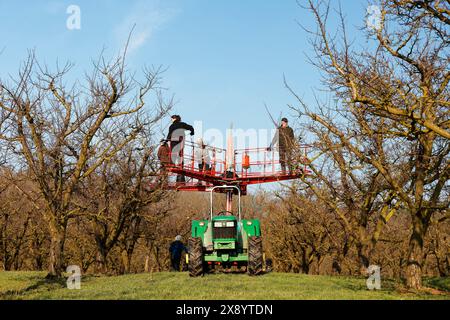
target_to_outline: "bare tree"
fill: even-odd
[[[343,15],[340,13],[341,26],[339,32],[341,41],[330,35],[327,29],[330,8],[327,3],[309,1],[308,8],[316,20],[317,30],[311,31],[316,57],[310,60],[323,72],[325,85],[341,101],[340,108],[350,112],[355,119],[346,126],[357,126],[360,134],[370,137],[384,136],[383,146],[375,153],[365,153],[355,141],[353,136],[314,112],[306,113],[312,120],[325,128],[337,138],[341,144],[362,162],[376,169],[388,185],[391,192],[411,214],[412,224],[406,279],[408,287],[417,289],[422,286],[421,278],[423,261],[423,242],[433,215],[449,208],[448,183],[450,172],[449,153],[450,149],[449,91],[448,83],[450,79],[449,60],[449,42],[435,33],[445,29],[440,18],[434,20],[434,32],[430,32],[426,24],[431,14],[418,9],[413,21],[397,12],[406,8],[393,1],[383,1],[381,5],[381,23],[379,28],[367,29],[367,35],[377,41],[377,47],[356,51],[348,38]],[[388,157],[387,150],[393,146],[400,158],[397,163]],[[407,174],[408,180],[398,179],[399,173]]]
[[[380,171],[360,161],[353,149],[357,145],[362,154],[382,154],[386,149],[384,136],[380,135],[364,136],[355,126],[347,127],[348,123],[353,123],[350,115],[340,114],[341,119],[348,117],[340,127],[333,119],[333,115],[320,113],[321,119],[325,120],[328,125],[326,128],[320,121],[313,121],[308,127],[310,132],[314,134],[315,143],[311,151],[316,154],[313,162],[308,162],[307,166],[312,173],[312,177],[302,176],[302,180],[316,196],[327,206],[340,222],[350,241],[357,249],[361,273],[365,274],[368,267],[377,242],[385,225],[396,211],[399,203],[395,195],[388,190],[388,185]],[[329,127],[340,128],[353,144],[343,144],[340,139]],[[306,109],[301,111],[313,117],[317,116]]]
[[[145,69],[141,81],[130,75],[126,68],[124,55],[107,63],[102,56],[94,65],[94,70],[84,84],[77,81],[70,88],[66,81],[72,66],[68,64],[53,71],[38,63],[34,53],[31,53],[21,68],[17,77],[6,80],[0,80],[0,109],[8,115],[0,136],[1,140],[8,143],[15,152],[16,160],[29,170],[31,179],[37,186],[38,194],[45,202],[42,212],[48,224],[51,237],[49,272],[50,277],[59,277],[62,271],[64,246],[68,221],[85,210],[83,204],[78,202],[76,195],[85,180],[121,150],[134,141],[145,127],[161,118],[171,104],[171,100],[166,101],[163,97],[163,89],[160,85],[161,68]],[[155,103],[147,108],[145,99],[152,94],[156,96]],[[36,196],[26,195],[32,199]]]
[[[158,185],[154,185],[150,188],[150,179],[157,174],[155,151],[150,140],[146,139],[141,139],[123,149],[110,159],[104,162],[96,174],[88,178],[82,192],[83,200],[87,205],[86,216],[91,224],[91,231],[98,249],[97,260],[98,271],[106,272],[107,257],[110,251],[121,242],[126,247],[125,252],[127,257],[125,266],[129,266],[129,262],[135,245],[141,234],[140,227],[144,215],[159,213],[151,211],[151,204],[159,202],[166,197],[166,192]]]
[[[336,219],[330,216],[330,211],[314,194],[310,189],[301,190],[299,184],[293,184],[285,192],[277,194],[277,199],[268,202],[266,209],[271,213],[263,219],[263,225],[266,236],[266,250],[268,255],[273,261],[275,270],[286,272],[302,272],[308,274],[314,272],[312,267],[315,263],[317,275],[321,272],[322,264],[327,257],[331,257],[335,252],[341,252],[342,237],[344,230]]]

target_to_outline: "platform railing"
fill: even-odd
[[[219,176],[224,173],[226,165],[226,149],[218,148],[206,145],[202,145],[186,140],[179,156],[174,155],[171,148],[170,151],[169,156],[171,160],[177,159],[177,163],[171,162],[167,167],[177,168],[188,171],[202,172],[202,173],[214,176]],[[206,155],[204,165],[201,170],[199,165],[202,163],[202,159],[198,155]]]
[[[283,172],[279,156],[279,152],[274,148],[258,148],[236,149],[233,155],[233,159],[227,159],[227,151],[222,148],[218,148],[206,145],[202,145],[189,141],[185,141],[182,151],[178,159],[178,163],[172,163],[166,164],[166,168],[176,168],[185,171],[189,171],[197,173],[202,173],[209,176],[216,177],[232,178],[243,177],[272,176],[294,174],[307,169],[308,156],[309,145],[302,145],[297,147],[292,150],[292,162],[286,164],[286,170]],[[202,168],[198,167],[202,160],[199,158],[200,150],[207,157],[205,164],[209,165]],[[174,159],[178,157],[172,157],[172,151],[170,148],[169,159]]]
[[[236,172],[240,173],[242,177],[259,176],[269,176],[286,174],[291,173],[297,173],[300,171],[306,171],[307,167],[307,155],[310,145],[301,145],[291,151],[290,161],[286,161],[286,165],[285,172],[282,168],[282,164],[279,157],[279,152],[272,148],[259,148],[239,149],[235,151],[235,164]]]

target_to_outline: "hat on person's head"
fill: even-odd
[[[288,123],[288,119],[284,117],[284,118],[281,119],[282,122],[284,122]]]
[[[204,143],[202,138],[198,138],[196,142],[197,142],[198,145],[203,145]]]
[[[176,241],[181,241],[182,238],[181,235],[177,235],[175,238]]]

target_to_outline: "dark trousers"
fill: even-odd
[[[280,149],[279,152],[280,163],[282,172],[285,173],[286,173],[286,167],[288,167],[289,173],[292,173],[292,150]]]
[[[210,165],[209,164],[201,163],[202,164],[198,164],[199,171],[203,172],[204,171],[210,171],[211,169]]]
[[[178,174],[176,180],[177,183],[185,183],[186,181],[185,176],[183,175]]]
[[[180,271],[180,268],[181,256],[171,256],[171,271]]]
[[[210,165],[203,162],[204,163],[198,164],[198,168],[200,172],[208,173],[211,169]],[[198,180],[198,185],[202,185],[202,181],[200,180]]]

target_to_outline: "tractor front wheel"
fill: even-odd
[[[190,238],[188,243],[189,249],[189,259],[188,266],[189,274],[191,277],[195,277],[202,276],[204,272],[203,263],[203,249],[202,242],[201,238]]]
[[[263,271],[263,258],[262,241],[261,237],[249,237],[248,242],[248,265],[247,270],[249,275],[258,275],[262,273]]]

